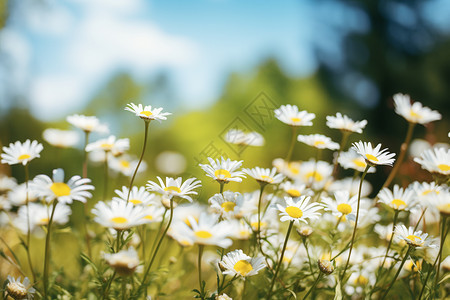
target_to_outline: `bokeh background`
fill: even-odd
[[[322,133],[340,142],[340,133],[325,127],[325,117],[339,112],[347,114],[355,120],[365,119],[369,121],[363,136],[353,135],[352,140],[379,142],[397,154],[408,124],[393,111],[392,95],[399,92],[410,94],[412,98],[440,112],[444,119],[425,127],[417,125],[414,136],[425,139],[431,144],[448,141],[450,100],[450,2],[443,0],[363,0],[246,1],[230,0],[160,1],[138,0],[0,0],[0,144],[6,145],[17,140],[36,139],[44,143],[41,159],[32,162],[31,177],[40,173],[50,174],[53,168],[63,166],[68,175],[80,174],[82,166],[82,145],[75,149],[56,149],[42,141],[42,131],[46,128],[70,129],[65,116],[76,113],[96,116],[110,127],[110,132],[118,137],[131,139],[131,153],[139,155],[143,139],[143,122],[122,109],[130,102],[159,106],[174,114],[162,123],[153,122],[150,127],[149,144],[145,157],[149,170],[136,181],[141,184],[157,175],[197,176],[205,183],[200,200],[205,201],[217,187],[203,173],[197,163],[206,163],[206,156],[216,156],[221,153],[234,159],[244,159],[244,167],[269,167],[274,157],[285,157],[290,137],[290,128],[273,118],[272,110],[283,104],[293,104],[316,114],[313,127],[300,129],[299,134]],[[223,134],[230,128],[259,131],[266,139],[265,147],[237,149],[223,142]],[[165,151],[174,151],[184,156],[187,168],[167,169],[174,160],[157,164],[158,155]],[[417,165],[407,162],[399,174],[407,181],[422,176]],[[313,149],[298,142],[293,158],[305,160],[314,155]],[[102,184],[102,166],[91,165],[89,173],[100,191]],[[1,165],[2,171],[23,181],[23,168]],[[380,170],[372,178],[376,191],[386,177],[386,170]],[[128,183],[125,178],[115,178],[114,186]],[[331,153],[325,153],[323,159],[331,160]],[[255,184],[248,182],[248,189],[256,188]]]

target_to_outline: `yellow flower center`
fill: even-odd
[[[358,167],[364,168],[366,167],[366,163],[363,161],[359,159],[353,159],[352,162]]]
[[[144,218],[144,219],[153,220],[154,219],[152,215],[146,215]]]
[[[367,278],[362,275],[359,276],[359,277],[355,279],[354,284],[356,285],[360,285],[364,286],[368,284],[369,282],[368,278]]]
[[[450,203],[445,203],[447,204],[438,205],[437,207],[440,213],[447,215],[449,215],[450,213]]]
[[[23,154],[19,156],[18,159],[18,160],[23,161],[21,160],[29,159],[31,156],[28,154]]]
[[[113,146],[113,144],[107,143],[103,143],[99,146],[102,148],[106,151],[111,149]]]
[[[408,206],[406,204],[403,200],[399,199],[394,199],[391,201],[391,205],[396,209],[398,209],[402,206],[404,207]]]
[[[184,221],[184,223],[190,227],[192,227],[191,222],[190,224],[189,218],[186,217],[183,221]],[[192,216],[197,223],[198,223],[198,217],[196,217]]]
[[[208,239],[212,237],[212,234],[210,232],[203,230],[198,230],[200,231],[196,231],[195,234],[198,238],[204,239]]]
[[[349,204],[343,203],[342,203],[337,206],[337,210],[343,214],[346,215],[350,214],[352,212],[352,208]]]
[[[293,218],[301,218],[303,215],[303,213],[301,209],[297,207],[293,206],[287,206],[285,210],[288,215]]]
[[[218,169],[220,170],[216,170],[214,174],[216,176],[214,177],[225,178],[230,178],[231,176],[230,172],[228,170],[222,169]]]
[[[315,141],[314,144],[315,147],[317,147],[321,145],[324,145],[326,143],[322,141]]]
[[[301,118],[295,117],[291,117],[291,121],[295,123],[297,123],[301,121]]]
[[[264,175],[261,175],[261,179],[264,181],[269,182],[267,183],[272,183],[274,180],[272,177]]]
[[[301,192],[299,190],[295,189],[289,189],[286,191],[289,195],[289,196],[293,197],[297,197],[301,196]]]
[[[415,244],[420,244],[422,243],[422,239],[420,237],[413,235],[408,235],[410,236],[405,237],[410,240]]]
[[[172,192],[181,193],[181,192],[180,188],[179,188],[175,186],[168,186],[163,190],[171,192],[170,191],[172,191]]]
[[[55,194],[56,197],[66,196],[70,195],[71,191],[70,187],[66,184],[61,182],[55,182],[57,183],[53,183],[50,187],[51,191]]]
[[[134,204],[134,205],[141,204],[142,204],[142,201],[137,199],[132,199],[128,201]]]
[[[150,111],[143,111],[139,114],[142,114],[148,117],[154,114]]]
[[[420,115],[411,109],[410,112],[410,116],[416,118],[421,118],[421,115]]]
[[[238,273],[243,276],[245,276],[250,272],[254,269],[253,268],[252,265],[248,262],[244,260],[239,260],[234,266],[234,270]]]
[[[114,217],[110,219],[113,222],[119,224],[123,224],[129,221],[126,218],[122,217]]]
[[[289,171],[293,173],[294,174],[298,174],[300,170],[299,170],[298,166],[295,165],[291,163],[289,163],[288,166]]]
[[[307,179],[314,178],[314,180],[318,182],[322,181],[323,177],[320,173],[316,171],[317,172],[310,172],[306,174],[306,177]]]
[[[257,230],[258,226],[258,222],[251,222],[251,224],[250,224],[254,230]],[[267,222],[261,221],[260,224],[260,228],[263,228],[267,226]]]
[[[222,202],[221,206],[224,210],[226,212],[234,211],[234,209],[236,205],[237,204],[231,201],[227,201],[223,203]]]
[[[48,224],[49,220],[48,216],[47,218],[41,218],[40,221],[41,224]]]
[[[366,154],[366,158],[371,161],[376,162],[380,161],[378,159],[378,158],[373,155],[369,154]]]
[[[450,171],[450,165],[444,164],[439,164],[437,167],[442,171],[447,172],[445,171]]]
[[[120,160],[120,165],[125,168],[129,168],[130,166],[130,162],[125,160]]]

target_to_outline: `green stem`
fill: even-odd
[[[317,284],[321,278],[323,274],[324,273],[320,272],[317,278],[310,289],[309,289],[307,293],[304,297],[303,300],[307,299],[307,298],[309,295],[315,288]]]
[[[309,252],[309,250],[306,243],[306,239],[304,238],[302,238],[303,243],[307,253],[308,261],[310,269],[311,274],[314,278],[313,268],[312,270],[312,264]]]
[[[43,278],[44,284],[44,299],[50,299],[48,296],[48,282],[49,268],[50,248],[51,227],[53,219],[56,206],[58,204],[57,199],[55,199],[53,204],[51,213],[47,228],[47,232],[45,244],[44,270]]]
[[[149,121],[144,121],[145,125],[144,138],[144,142],[142,152],[139,161],[133,174],[131,179],[127,197],[127,203],[128,203],[131,191],[134,181],[135,177],[137,173],[143,158],[146,148],[148,132],[148,128],[150,123]]]
[[[261,205],[263,192],[266,185],[266,184],[261,183],[260,192],[258,203],[258,216],[257,233],[257,243],[259,246],[259,248],[262,248],[261,245],[260,225],[261,221]]]
[[[436,265],[438,260],[439,260],[440,255],[438,254],[432,266],[427,274],[427,277],[426,277],[424,282],[420,293],[418,299],[419,300],[421,299],[427,284],[428,280]]]
[[[108,177],[109,173],[108,166],[108,155],[109,151],[105,151],[105,156],[104,173],[104,187],[103,196],[103,200],[106,201],[108,185]]]
[[[85,131],[85,136],[84,151],[83,169],[82,174],[83,172],[83,178],[87,178],[87,170],[88,158],[88,154],[86,150],[86,146],[88,145],[89,137],[89,133],[91,132]]]
[[[291,158],[295,144],[296,138],[296,134],[298,127],[296,126],[291,126],[292,131],[292,135],[290,144],[288,152],[286,158],[286,162],[289,162]]]
[[[335,178],[336,176],[336,174],[338,166],[338,160],[342,151],[344,148],[347,142],[351,132],[347,131],[342,131],[342,138],[338,152],[335,159],[333,171],[332,173]]]
[[[361,194],[362,186],[364,179],[371,165],[367,165],[361,177],[359,188],[358,197],[357,210],[354,228],[353,230],[351,242],[349,250],[349,254],[347,260],[344,270],[341,276],[341,279],[343,279],[347,270],[351,255],[353,247],[356,234],[358,219],[359,218]]]
[[[381,300],[385,299],[396,280],[401,271],[403,266],[407,259],[412,248],[413,248],[412,246],[408,246],[408,249],[399,267],[399,268],[387,290],[383,296],[382,295]]]
[[[447,220],[447,217],[441,215],[441,238],[440,243],[439,256],[436,274],[435,283],[435,288],[437,287],[439,279],[440,267],[442,259],[442,255],[443,247],[445,244],[445,240],[447,235],[445,232],[445,228]]]
[[[127,299],[126,296],[126,277],[122,276],[121,288],[122,292],[122,300],[126,300]]]
[[[202,300],[204,299],[204,287],[202,283],[202,273],[201,268],[202,258],[204,247],[204,245],[200,245],[199,243],[198,263],[198,271],[199,287],[200,287],[199,289],[201,293],[201,295],[200,295]]]
[[[108,283],[104,292],[103,295],[102,299],[104,300],[107,299],[107,298],[109,291],[111,285],[116,275],[116,271],[115,270],[113,274],[108,281]]]
[[[410,123],[409,121],[407,134],[404,142],[402,143],[399,156],[395,163],[391,172],[383,185],[381,189],[385,188],[383,187],[388,187],[394,178],[398,171],[400,166],[404,159],[407,150],[411,141],[412,136],[415,123]]]
[[[417,229],[420,223],[420,222],[422,219],[427,209],[427,207],[425,207],[422,212],[421,217],[420,215],[419,219],[416,224],[414,228],[414,232],[413,230],[414,233]]]
[[[31,273],[32,273],[33,278],[33,282],[36,282],[36,277],[32,263],[30,250],[31,236],[30,212],[29,205],[29,195],[28,191],[29,189],[28,185],[29,177],[29,173],[28,164],[24,165],[25,171],[25,178],[26,194],[26,198],[27,218],[27,244],[26,249],[27,253],[27,257]]]
[[[294,220],[292,220],[289,225],[287,233],[285,239],[281,254],[275,273],[272,279],[271,285],[269,291],[267,299],[271,299],[272,292],[278,273],[283,262],[284,255],[289,237],[293,226]]]
[[[165,210],[163,214],[162,219],[160,223],[156,232],[156,234],[153,242],[152,247],[150,251],[150,253],[153,253],[154,250],[158,239],[157,239],[158,237],[165,220],[167,211],[169,209],[165,208]]]

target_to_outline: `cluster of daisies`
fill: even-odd
[[[342,140],[337,142],[322,134],[303,135],[297,134],[302,126],[312,126],[316,116],[293,105],[283,105],[274,111],[275,117],[292,128],[292,139],[285,158],[275,158],[271,168],[252,166],[243,169],[244,161],[227,158],[208,158],[208,163],[199,165],[207,177],[217,182],[217,193],[209,196],[206,203],[194,201],[202,182],[196,178],[157,178],[140,187],[133,185],[136,173],[145,171],[144,155],[149,125],[153,120],[163,121],[171,114],[150,106],[130,104],[125,108],[144,121],[145,128],[143,149],[139,160],[127,154],[129,140],[112,136],[89,143],[90,132],[107,133],[109,129],[95,117],[78,115],[68,116],[67,121],[85,133],[84,151],[94,160],[102,161],[130,178],[130,184],[117,189],[111,200],[96,195],[84,162],[83,176],[73,176],[66,181],[63,169],[55,169],[51,177],[41,174],[19,185],[13,177],[0,176],[0,223],[2,227],[13,226],[23,235],[27,252],[30,257],[30,235],[46,238],[44,273],[37,277],[30,259],[28,267],[34,280],[7,277],[6,294],[14,299],[29,299],[38,293],[48,300],[57,290],[49,290],[49,263],[51,257],[47,248],[51,240],[51,226],[68,224],[73,202],[97,201],[92,210],[85,210],[86,228],[83,253],[93,262],[97,256],[115,273],[105,277],[99,291],[104,298],[115,291],[124,298],[138,298],[147,294],[154,281],[154,261],[164,259],[163,240],[168,239],[179,245],[182,253],[192,251],[198,253],[197,270],[199,279],[196,297],[203,299],[233,299],[225,293],[243,298],[256,295],[260,298],[284,298],[290,295],[309,297],[320,295],[334,297],[329,291],[357,298],[377,296],[385,299],[400,276],[414,281],[409,288],[413,294],[430,297],[442,296],[440,270],[449,271],[450,261],[444,248],[450,212],[450,151],[448,145],[427,149],[413,160],[432,175],[433,181],[397,185],[392,183],[409,147],[414,126],[442,119],[441,115],[417,102],[412,103],[408,95],[398,94],[393,96],[396,113],[406,119],[409,125],[408,134],[398,155],[378,145],[362,141],[355,142],[349,147],[347,143],[350,134],[361,134],[367,125],[367,120],[355,121],[341,113],[326,117],[326,126],[342,131]],[[26,141],[3,146],[2,163],[23,165],[28,175],[28,164],[39,156],[44,147],[37,141]],[[225,134],[225,141],[239,145],[262,146],[265,140],[259,133],[234,130]],[[72,147],[78,142],[79,134],[51,129],[44,132],[44,140],[57,147]],[[103,234],[108,241],[101,254],[92,252],[92,238],[87,227],[98,225],[104,228]],[[373,193],[373,187],[365,177],[387,166],[393,169],[379,193]],[[314,158],[304,161],[290,160],[297,145],[313,147],[317,153]],[[252,181],[256,189],[250,192],[239,192],[227,189],[229,182],[240,183],[244,180]],[[212,266],[207,272],[217,272],[217,287],[202,279],[202,261],[208,261]],[[318,160],[322,151],[334,151],[333,162]],[[354,177],[341,178],[342,169],[353,169]],[[149,231],[155,232],[153,241],[147,240]],[[250,286],[245,282],[250,280],[255,282]]]

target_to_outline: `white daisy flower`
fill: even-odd
[[[241,276],[244,278],[250,276],[256,275],[259,271],[266,267],[265,261],[264,257],[257,257],[253,258],[243,253],[243,251],[239,249],[227,253],[220,262],[220,266],[224,269],[223,274],[232,275],[232,276],[236,275]]]
[[[355,151],[351,148],[348,152],[342,152],[339,157],[338,159],[338,163],[345,169],[351,169],[355,170],[359,172],[363,172],[366,168],[367,165],[365,159]],[[368,173],[375,173],[376,171],[375,167],[370,167],[368,171]]]
[[[108,156],[108,167],[115,172],[119,172],[125,176],[130,177],[133,175],[139,160],[132,157],[126,154],[124,154],[117,157],[113,156]],[[147,169],[147,164],[145,161],[141,161],[141,163],[137,173],[138,174],[145,172]],[[101,152],[100,160],[104,161],[105,156],[103,151],[98,151]],[[95,152],[90,152],[93,153]]]
[[[432,206],[439,211],[440,214],[445,216],[446,217],[450,216],[450,192],[448,189],[444,190],[443,190],[438,194],[431,195],[429,201]]]
[[[215,160],[209,157],[208,158],[209,164],[198,164],[207,174],[206,175],[216,180],[220,183],[227,183],[231,181],[237,182],[241,182],[245,177],[244,173],[240,171],[235,171],[240,168],[243,162],[244,161],[233,161],[229,158],[225,160],[222,156],[220,161],[219,159]]]
[[[69,123],[78,128],[88,133],[93,132],[104,133],[108,133],[109,131],[108,127],[104,124],[101,124],[98,118],[94,116],[88,116],[75,114],[75,115],[68,116],[66,119]]]
[[[326,149],[335,150],[339,149],[339,144],[332,141],[329,137],[319,134],[312,134],[310,135],[298,135],[297,138],[298,141],[314,147],[320,149]]]
[[[408,211],[416,205],[416,201],[413,189],[408,188],[404,189],[399,187],[398,185],[394,185],[392,192],[389,188],[384,188],[379,192],[378,197],[379,198],[378,203],[382,203],[396,210]]]
[[[348,177],[343,179],[334,181],[329,186],[328,185],[326,190],[329,192],[335,192],[341,190],[347,190],[349,191],[351,196],[356,195],[358,194],[360,181],[350,177]],[[364,180],[362,186],[361,193],[361,197],[365,197],[369,195],[372,191],[372,186],[368,181]]]
[[[245,146],[263,146],[265,142],[265,141],[262,135],[256,132],[244,132],[238,129],[231,129],[226,133],[224,137],[226,142],[233,144]]]
[[[194,245],[194,240],[192,236],[186,236],[185,233],[185,227],[183,227],[187,224],[181,221],[176,220],[171,223],[169,230],[167,231],[167,235],[176,241],[180,246],[185,247],[189,247]]]
[[[166,177],[166,184],[158,175],[157,178],[160,184],[158,184],[152,181],[148,181],[146,186],[147,190],[159,193],[168,198],[177,197],[185,199],[192,203],[193,199],[188,195],[197,195],[197,193],[194,189],[201,187],[201,182],[195,178],[191,178],[187,179],[183,184],[182,182],[182,178],[178,177],[177,179]]]
[[[8,274],[7,279],[6,289],[7,295],[16,300],[21,299],[33,299],[34,295],[36,291],[27,276],[24,279],[22,283],[20,275],[17,279],[9,275]]]
[[[276,168],[268,169],[270,168],[262,169],[264,168],[254,167],[256,168],[248,169],[249,168],[243,169],[243,172],[247,174],[256,180],[258,183],[263,184],[276,184],[281,183],[284,178],[285,177],[281,174],[276,174]]]
[[[163,218],[163,216],[165,212],[166,211],[164,207],[160,206],[147,206],[144,211],[144,215],[143,219],[145,220],[145,223],[150,223],[161,222]]]
[[[112,267],[119,275],[125,276],[132,275],[135,271],[139,264],[139,258],[137,253],[134,247],[130,247],[130,248],[126,250],[122,250],[116,253],[103,253],[103,257],[108,265]]]
[[[127,203],[121,200],[113,200],[108,203],[101,201],[97,203],[91,211],[95,216],[94,221],[104,227],[111,228],[118,230],[126,230],[136,226],[144,224],[148,222],[148,219],[145,219],[146,213],[146,207],[142,206],[136,206],[131,203]]]
[[[8,199],[5,195],[0,195],[0,212],[9,211],[11,208],[12,207],[11,204]],[[1,225],[1,221],[0,223]]]
[[[277,158],[273,160],[272,165],[276,168],[278,172],[294,180],[299,177],[301,163],[297,161],[294,161],[288,162],[281,158]]]
[[[275,117],[279,120],[288,125],[297,127],[298,126],[311,126],[314,124],[311,122],[315,117],[315,113],[309,113],[306,111],[300,111],[296,105],[292,105],[288,104],[289,105],[283,105],[279,108],[275,110]]]
[[[78,142],[80,138],[78,132],[70,130],[62,130],[51,128],[49,128],[44,130],[43,135],[44,140],[47,141],[50,145],[61,148],[65,148],[74,147]]]
[[[328,163],[324,161],[320,161],[310,160],[301,164],[299,179],[304,183],[310,185],[313,181],[313,189],[320,189],[324,187],[332,178],[333,166]]]
[[[413,123],[425,124],[434,121],[439,120],[443,117],[436,111],[434,111],[427,107],[423,107],[420,102],[415,102],[411,105],[411,100],[409,95],[405,94],[398,93],[393,96],[394,101],[395,105],[395,112],[405,118],[408,122]]]
[[[167,120],[167,116],[172,114],[173,113],[166,112],[162,112],[163,108],[153,108],[153,110],[151,105],[144,106],[141,104],[136,105],[133,103],[129,103],[131,104],[127,104],[126,110],[131,112],[142,119],[147,122],[149,122],[153,120],[156,120],[160,122],[163,120]]]
[[[30,227],[31,231],[41,226],[47,226],[49,222],[51,216],[51,212],[52,208],[46,205],[43,205],[39,203],[29,203],[28,206],[22,206],[19,208],[17,216],[13,222],[14,226],[20,230],[25,234],[28,232],[28,215],[29,217]],[[53,217],[52,224],[56,224],[63,225],[67,223],[72,212],[69,206],[62,204],[57,204]]]
[[[425,169],[431,173],[435,173],[443,175],[450,175],[450,149],[440,148],[432,148],[434,149],[427,150],[422,153],[420,157],[413,158],[415,162],[421,165],[422,168]]]
[[[187,240],[192,240],[195,244],[206,245],[216,245],[223,248],[228,248],[232,243],[232,239],[226,238],[230,235],[229,228],[229,224],[227,221],[217,222],[219,216],[213,215],[209,215],[205,213],[202,213],[197,221],[192,217],[188,215],[190,226],[186,225],[186,223],[179,223],[175,230],[178,230],[178,234],[185,236]]]
[[[238,220],[230,221],[233,225],[231,226],[233,229],[230,236],[232,238],[240,240],[248,240],[252,236],[253,232],[252,228],[242,219]]]
[[[9,191],[7,195],[8,199],[12,205],[17,206],[25,205],[27,200],[27,192],[26,183],[22,183],[14,188],[13,190]],[[28,200],[29,202],[33,202],[37,200],[38,196],[36,192],[30,187],[28,190]],[[31,186],[32,181],[29,181],[29,185]]]
[[[349,191],[343,190],[345,191],[336,191],[334,194],[334,199],[327,197],[322,197],[322,200],[325,205],[325,211],[331,211],[336,217],[343,218],[354,221],[356,219],[357,203],[358,203],[357,196],[350,197]]]
[[[311,197],[301,196],[300,198],[294,199],[290,197],[284,197],[285,202],[283,205],[277,204],[276,206],[280,213],[281,218],[280,219],[281,222],[288,221],[293,221],[298,224],[300,221],[308,223],[306,219],[310,219],[311,220],[319,218],[321,214],[317,211],[322,210],[323,206],[317,203],[313,203],[309,204]]]
[[[94,186],[87,184],[91,182],[91,180],[87,178],[82,178],[78,175],[71,177],[67,183],[64,183],[64,172],[61,168],[53,170],[53,174],[52,179],[46,175],[38,175],[35,177],[30,185],[30,189],[34,190],[37,196],[43,198],[48,203],[49,203],[56,199],[61,203],[65,203],[70,204],[75,200],[86,203],[86,198],[91,198],[92,194],[88,190],[94,190]]]
[[[122,154],[129,149],[130,145],[129,140],[128,138],[120,139],[116,139],[116,137],[112,135],[107,138],[98,140],[98,141],[91,143],[90,143],[85,147],[86,152],[90,152],[98,150],[101,150],[105,152],[109,152],[113,154],[114,156],[118,156]]]
[[[288,181],[286,181],[279,186],[292,198],[299,197],[302,195],[306,195],[311,196],[312,191],[308,190],[305,184],[299,183],[295,183]]]
[[[43,145],[34,140],[31,142],[28,138],[23,144],[17,140],[14,144],[10,143],[8,147],[5,146],[2,148],[4,153],[1,154],[1,163],[5,163],[11,165],[22,163],[25,166],[29,162],[35,158],[40,158],[40,153],[43,149]]]
[[[412,227],[407,228],[406,226],[402,225],[397,225],[395,228],[395,236],[400,239],[406,241],[407,244],[415,248],[424,248],[429,247],[434,248],[436,247],[429,238],[427,240],[428,234],[426,233],[422,233],[422,231],[414,231],[414,228]]]
[[[148,206],[156,203],[155,201],[156,195],[152,194],[145,190],[145,187],[141,187],[133,186],[130,193],[129,199],[128,201],[133,204],[136,205]],[[128,194],[129,192],[129,188],[123,185],[122,190],[115,189],[115,193],[120,197],[114,197],[111,199],[116,200],[127,201]]]
[[[438,185],[434,182],[419,182],[415,181],[409,185],[409,189],[410,188],[415,191],[415,196],[418,198],[421,203],[422,204],[426,204],[428,198],[433,195],[439,195],[444,189],[443,187]]]
[[[3,193],[7,192],[13,189],[17,186],[17,181],[15,178],[0,174],[0,194]]]
[[[225,218],[230,218],[237,217],[240,213],[240,209],[243,203],[243,197],[240,193],[236,193],[231,191],[226,191],[221,194],[216,194],[210,198],[209,198],[208,202],[210,203],[212,209],[217,212]]]
[[[352,148],[366,160],[366,163],[372,166],[381,165],[387,165],[391,166],[395,160],[392,158],[396,155],[393,153],[389,153],[387,148],[380,151],[381,145],[382,144],[378,144],[374,149],[370,142],[364,142],[360,141],[354,144]]]
[[[367,120],[357,121],[356,122],[347,116],[342,114],[338,112],[335,116],[326,116],[327,121],[326,124],[329,128],[332,128],[350,132],[354,132],[361,133],[367,124]]]
[[[197,203],[184,203],[178,206],[174,209],[174,213],[173,217],[174,221],[184,222],[186,225],[191,226],[190,223],[188,216],[190,216],[196,220],[197,221],[199,220],[200,214],[206,210],[206,206],[200,204],[196,202]]]

